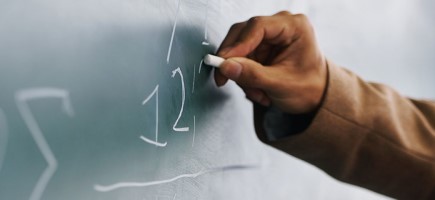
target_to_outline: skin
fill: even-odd
[[[215,82],[219,87],[225,85],[229,78],[234,81],[244,90],[247,97],[252,101],[266,107],[273,105],[285,112],[293,114],[303,114],[315,111],[321,103],[327,81],[327,69],[326,60],[319,49],[312,26],[306,16],[299,14],[295,15],[285,11],[270,16],[264,16],[254,17],[244,22],[233,24],[219,49],[217,55],[227,59],[215,73]]]

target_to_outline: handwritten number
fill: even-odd
[[[153,91],[142,103],[142,105],[144,105],[154,96],[156,96],[156,104],[155,117],[156,121],[155,126],[155,141],[149,139],[142,135],[142,136],[139,138],[146,142],[154,145],[158,147],[165,147],[167,144],[167,142],[162,143],[158,142],[158,130],[159,120],[158,122],[159,117],[158,112],[159,114],[159,92],[158,94],[159,89],[159,85],[157,85]]]
[[[174,78],[177,73],[179,74],[181,78],[182,94],[182,102],[180,110],[178,117],[175,122],[173,126],[173,130],[179,132],[185,132],[189,131],[189,127],[180,127],[182,128],[176,127],[182,115],[184,107],[185,99],[185,87],[183,75],[180,68],[178,66],[178,68],[172,71],[172,78]]]

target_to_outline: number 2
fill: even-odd
[[[173,79],[178,72],[181,78],[182,90],[182,102],[180,110],[178,117],[175,122],[173,126],[173,130],[179,132],[185,132],[189,131],[189,127],[180,127],[182,128],[176,127],[182,115],[184,107],[185,99],[185,90],[184,79],[180,68],[178,66],[178,68],[172,71],[172,77]]]

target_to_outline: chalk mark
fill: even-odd
[[[155,127],[155,141],[153,141],[149,139],[142,135],[140,138],[141,139],[146,142],[156,146],[159,147],[165,147],[167,144],[167,142],[162,143],[158,142],[158,135],[159,115],[158,116],[159,110],[159,95],[158,91],[159,89],[159,85],[156,85],[156,86],[152,93],[147,97],[145,99],[142,103],[142,105],[145,105],[155,94],[156,98],[156,108],[155,113],[156,118]]]
[[[194,93],[195,87],[196,73],[196,65],[194,65],[193,76],[192,91],[192,95]]]
[[[163,147],[167,146],[167,142],[162,143],[154,141],[145,137],[146,136],[140,136],[140,140],[141,139],[146,142],[150,144],[152,144],[159,147]]]
[[[193,119],[193,134],[192,143],[192,147],[194,147],[195,138],[196,130],[196,117],[194,114]]]
[[[176,12],[174,25],[172,31],[171,38],[168,50],[167,57],[167,64],[169,64],[169,60],[170,60],[171,53],[174,37],[177,24],[179,11],[180,9],[181,0],[178,0],[177,10]]]
[[[178,68],[172,71],[172,78],[174,78],[177,73],[180,75],[182,87],[182,102],[180,110],[178,117],[175,122],[173,126],[173,130],[179,132],[185,132],[189,131],[189,127],[182,127],[180,128],[176,127],[182,115],[184,107],[185,99],[185,91],[184,78],[180,68],[178,66]]]
[[[219,167],[206,169],[195,173],[189,173],[183,174],[167,179],[153,181],[147,182],[121,182],[110,185],[100,185],[98,184],[94,185],[94,190],[98,191],[99,192],[108,192],[120,189],[127,188],[147,187],[165,184],[168,184],[176,181],[180,179],[193,179],[201,176],[207,174],[222,172],[228,171],[243,170],[259,168],[258,166],[254,165],[228,165],[230,166]]]
[[[3,164],[3,162],[6,156],[7,147],[8,143],[8,129],[6,115],[5,115],[3,110],[0,108],[0,171],[1,171]]]
[[[31,111],[27,101],[38,99],[49,98],[60,98],[62,101],[62,109],[65,113],[71,117],[73,117],[74,113],[69,97],[68,91],[62,89],[54,88],[33,88],[35,89],[30,89],[18,91],[15,95],[16,103],[19,111],[34,140],[42,154],[48,165],[38,180],[30,196],[30,200],[39,200],[41,197],[47,185],[57,169],[58,163],[39,126],[36,120]]]
[[[200,61],[198,73],[200,74],[201,72],[202,67],[204,60],[203,59]]]
[[[175,200],[176,198],[177,193],[175,193],[172,200]]]
[[[208,37],[208,17],[209,7],[208,9],[209,0],[207,0],[206,3],[206,13],[204,23],[204,42],[203,40],[202,45],[209,45],[208,41],[207,43]]]

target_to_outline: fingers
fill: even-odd
[[[246,22],[240,22],[242,23],[237,23],[232,26],[229,31],[227,35],[218,50],[217,55],[223,57],[221,56],[230,49],[231,45],[233,45],[237,40],[240,33],[246,25]],[[215,70],[214,76],[216,85],[219,87],[225,85],[228,80],[228,78],[223,75],[222,74],[219,70]]]
[[[268,79],[270,78],[269,73],[269,69],[256,62],[246,58],[232,58],[227,60],[221,65],[220,70],[216,70],[215,75],[219,73],[221,77],[222,76],[226,78],[225,82],[230,78],[238,83],[243,89],[245,93],[247,98],[254,102],[264,106],[268,106],[272,103],[270,99],[260,88],[265,88],[272,87],[271,83]],[[218,85],[222,84],[220,77],[215,77],[216,81]]]
[[[249,20],[243,26],[238,24],[237,30],[231,35],[231,39],[227,40],[225,51],[220,51],[220,56],[227,58],[230,57],[245,57],[251,53],[263,42],[268,44],[272,44],[282,46],[290,45],[294,39],[298,38],[297,32],[298,18],[287,12],[281,12],[270,17],[254,17]],[[239,33],[236,40],[234,40],[236,33]],[[229,42],[233,42],[233,44],[228,44]]]
[[[220,71],[221,70],[215,70],[214,72],[214,76],[215,82],[218,87],[220,87],[224,85],[225,85],[228,80],[228,78],[223,75]]]
[[[257,104],[254,104],[254,120],[255,132],[256,132],[258,137],[261,141],[266,142],[268,141],[267,135],[263,125],[264,125],[264,121],[265,115],[268,109],[265,107],[261,106]]]
[[[284,11],[269,17],[254,17],[245,22],[235,24],[230,28],[229,32],[222,43],[216,55],[226,58],[235,57],[247,57],[263,64],[271,64],[271,61],[276,60],[270,56],[275,54],[277,49],[280,49],[279,46],[288,46],[298,37],[297,32],[298,19],[297,15],[292,15],[291,13]],[[223,75],[221,70],[216,70],[214,75],[216,84],[218,86],[222,86],[228,81],[227,76]]]
[[[231,26],[231,27],[227,35],[218,50],[217,55],[223,57],[229,49],[238,39],[241,32],[246,25],[246,22],[240,22],[242,23],[237,23]],[[228,58],[226,57],[224,57],[224,58]]]
[[[327,81],[327,74],[323,56],[317,45],[314,31],[307,17],[303,15],[293,15],[287,12],[282,12],[269,17],[255,17],[246,22],[237,24],[232,27],[219,50],[218,55],[226,59],[215,72],[216,85],[220,86],[226,83],[228,79],[235,81],[244,91],[248,98],[259,105],[268,106],[272,103],[287,113],[302,113],[312,111],[321,103],[323,94],[325,90]]]
[[[233,57],[235,58],[230,58],[223,62],[219,69],[220,73],[224,76],[234,81],[238,84],[243,87],[251,88],[266,89],[273,87],[273,77],[271,73],[274,69],[270,67],[265,67],[259,63],[247,58],[239,57]]]
[[[263,106],[268,106],[271,104],[271,100],[270,99],[266,94],[266,93],[259,89],[251,88],[247,88],[249,89],[244,89],[244,91],[246,95],[247,98],[256,103],[258,103]]]

